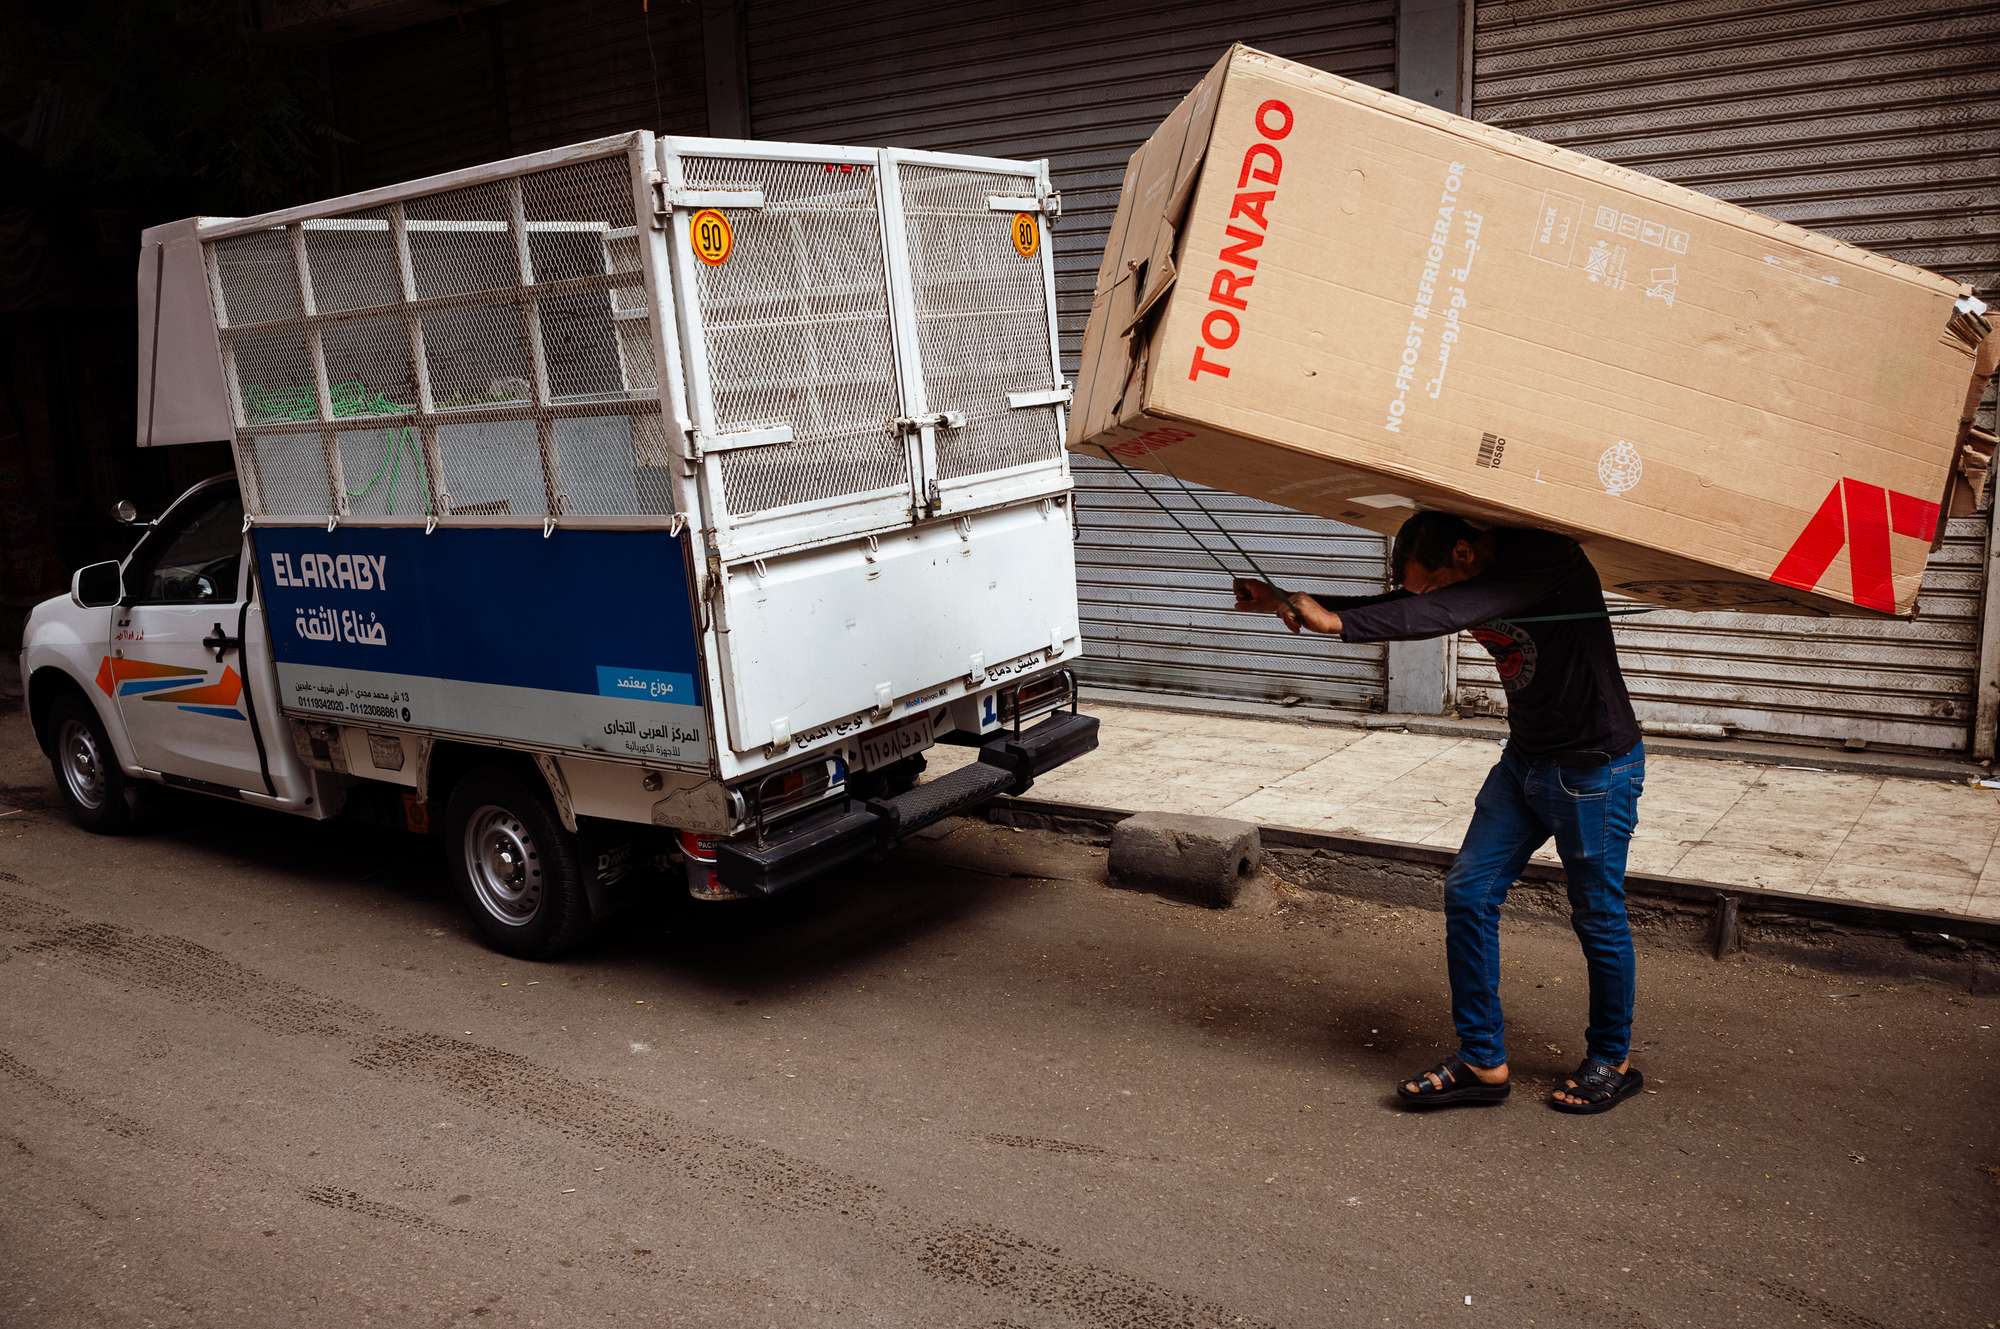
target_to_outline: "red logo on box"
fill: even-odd
[[[1228,351],[1242,334],[1239,313],[1249,310],[1245,291],[1253,285],[1258,259],[1254,251],[1262,245],[1269,227],[1265,208],[1274,200],[1282,169],[1282,154],[1271,144],[1286,137],[1293,129],[1294,115],[1288,103],[1272,98],[1260,104],[1255,115],[1255,128],[1266,142],[1254,142],[1245,152],[1219,258],[1220,265],[1210,281],[1209,300],[1213,306],[1201,323],[1202,340],[1195,345],[1188,377],[1192,382],[1205,372],[1227,379],[1231,366],[1209,355],[1208,350]],[[1252,180],[1275,188],[1258,190],[1249,188]],[[1255,229],[1235,224],[1239,218],[1253,223]]]
[[[1831,488],[1820,506],[1771,575],[1771,581],[1811,592],[1843,548],[1848,548],[1854,604],[1890,613],[1895,609],[1889,537],[1892,533],[1929,542],[1934,538],[1940,514],[1940,504],[1845,477]]]

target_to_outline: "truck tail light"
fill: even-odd
[[[690,895],[700,900],[732,900],[744,897],[723,885],[715,866],[720,839],[684,831],[679,834],[678,840],[686,865],[686,883]]]
[[[1058,709],[1075,699],[1075,678],[1068,670],[1059,670],[1038,678],[1030,680],[1000,694],[998,702],[998,715],[1001,722],[1018,728],[1024,721]]]
[[[766,775],[751,785],[742,786],[748,797],[751,818],[759,825],[765,825],[787,813],[817,802],[826,796],[835,785],[844,781],[844,766],[836,760],[819,758]]]

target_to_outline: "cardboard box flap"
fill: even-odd
[[[1968,429],[1961,440],[1947,485],[1947,495],[1942,507],[1948,517],[1967,517],[1977,513],[1980,496],[1985,492],[1993,464],[1998,441],[1994,435],[1975,429]],[[1933,544],[1933,549],[1942,543],[1944,525],[1940,522],[1938,537]]]
[[[1070,415],[1081,438],[1117,422],[1127,400],[1138,400],[1132,389],[1145,383],[1145,337],[1133,335],[1172,290],[1176,281],[1180,231],[1196,191],[1226,70],[1236,49],[1232,47],[1132,157],[1122,182],[1121,205],[1099,274],[1081,363],[1095,369],[1081,376],[1089,390]]]
[[[1181,150],[1174,187],[1164,203],[1155,226],[1153,244],[1147,258],[1134,275],[1143,274],[1137,308],[1124,330],[1129,333],[1141,326],[1175,284],[1178,272],[1175,256],[1179,249],[1182,227],[1200,177],[1200,170],[1206,156],[1207,122],[1195,122],[1190,124],[1189,135]],[[1211,121],[1214,102],[1211,98],[1206,109]]]
[[[1205,160],[1219,94],[1228,61],[1227,56],[1181,104],[1147,149],[1156,149],[1140,178],[1142,206],[1151,243],[1144,248],[1142,293],[1129,332],[1138,326],[1172,288],[1178,271],[1175,258],[1180,246],[1181,231]],[[1127,243],[1128,256],[1139,252],[1137,227]],[[1174,132],[1176,118],[1181,121],[1177,142]]]
[[[1974,297],[1958,301],[1958,313],[1952,321],[1950,330],[1973,347],[1973,367],[1960,422],[1962,430],[1974,426],[1985,394],[2000,364],[2000,337],[1985,315],[1986,306]]]
[[[1947,331],[1954,335],[1978,357],[1984,343],[1993,331],[1988,304],[1969,291],[1955,302]]]
[[[1171,252],[1142,263],[1134,275],[1143,278],[1135,309],[1120,331],[1128,337],[1143,323],[1173,286],[1178,273]],[[1163,229],[1162,239],[1171,242],[1171,233]]]
[[[1947,493],[1942,507],[1949,516],[1960,517],[1973,515],[1986,488],[2000,439],[1976,426],[1985,395],[2000,364],[2000,335],[1984,317],[1984,306],[1970,297],[1958,305],[1965,325],[1961,328],[1961,319],[1954,319],[1953,329],[1963,336],[1984,329],[1974,351],[1974,364],[1961,416],[1959,438],[1947,484]]]

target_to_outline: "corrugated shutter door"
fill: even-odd
[[[1480,0],[1475,11],[1473,104],[1476,118],[1655,175],[1971,283],[1991,298],[2000,277],[2000,34],[1991,5],[1890,2],[1745,4],[1742,0],[1672,0],[1654,4]],[[1796,740],[1847,741],[1955,751],[1967,748],[1974,697],[1987,516],[1949,523],[1943,547],[1932,556],[1916,620],[1908,623],[1723,614],[1649,614],[1618,626],[1621,655],[1642,719],[1722,724],[1746,734]],[[1498,705],[1497,681],[1486,653],[1468,638],[1459,642],[1460,705]]]
[[[341,134],[341,189],[360,190],[509,156],[504,109],[497,93],[499,73],[494,57],[499,16],[490,12],[463,15],[414,27],[365,36],[333,47],[328,56],[335,129]]]
[[[1385,88],[1393,83],[1395,15],[1391,0],[1326,5],[1255,0],[1238,5],[1081,0],[972,9],[911,0],[872,6],[798,0],[749,6],[747,39],[752,129],[758,138],[958,151],[1019,159],[1049,158],[1065,212],[1053,230],[1064,364],[1072,375],[1104,242],[1128,157],[1232,42],[1241,41]],[[1075,457],[1080,525],[1078,569],[1089,677],[1108,683],[1208,695],[1279,698],[1380,709],[1385,691],[1385,651],[1288,634],[1273,622],[1234,615],[1226,579],[1155,504],[1107,462]],[[1196,490],[1264,568],[1292,588],[1354,594],[1382,587],[1383,541],[1370,532],[1236,497]],[[1242,564],[1171,481],[1149,480],[1185,523],[1238,568]]]
[[[509,97],[509,130],[515,152],[530,152],[642,127],[666,134],[701,134],[708,131],[701,20],[692,7],[653,5],[648,51],[648,15],[640,4],[607,4],[600,0],[546,0],[532,5],[515,4],[505,7],[505,68]]]
[[[351,40],[332,48],[329,56],[336,126],[346,140],[341,151],[344,190],[369,188],[642,127],[673,134],[705,134],[707,114],[700,20],[690,9],[680,18],[663,11],[653,15],[649,58],[645,15],[639,4],[606,5],[599,0],[555,0],[543,3],[502,5]]]
[[[1230,564],[1248,574],[1243,562],[1172,481],[1147,474],[1142,483],[1175,514],[1171,517],[1110,464],[1079,458],[1075,468],[1080,524],[1077,565],[1086,648],[1085,676],[1105,684],[1207,696],[1267,700],[1292,699],[1348,708],[1384,709],[1387,661],[1382,646],[1352,646],[1315,634],[1292,635],[1270,620],[1236,614],[1226,580],[1213,559],[1196,549],[1175,518]],[[1201,490],[1201,506],[1215,515],[1264,571],[1285,587],[1332,594],[1367,594],[1383,588],[1386,559],[1381,536],[1233,494]]]

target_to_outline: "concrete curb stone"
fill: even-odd
[[[1235,900],[1241,881],[1260,869],[1263,853],[1260,829],[1254,823],[1219,817],[1146,811],[1120,821],[1112,830],[1109,866],[1111,885],[1132,889],[1149,890],[1213,908],[1228,908]]]

